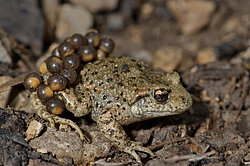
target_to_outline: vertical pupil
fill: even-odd
[[[163,89],[158,89],[160,90],[156,90],[154,94],[155,99],[159,102],[165,102],[168,98],[169,92],[167,90]]]

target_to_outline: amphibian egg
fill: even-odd
[[[74,53],[74,49],[73,45],[67,42],[63,42],[58,48],[59,53],[61,57],[64,57],[73,53]]]
[[[113,50],[115,45],[114,41],[110,38],[106,37],[101,39],[99,48],[105,52],[107,53],[111,53]]]
[[[35,73],[31,73],[27,75],[24,80],[24,84],[25,88],[32,92],[36,90],[39,85],[41,84],[42,80],[41,76],[39,74]]]
[[[57,115],[58,115],[62,114],[65,108],[63,101],[59,99],[53,99],[55,98],[51,99],[47,102],[46,107],[47,105],[47,110],[51,113]]]
[[[64,66],[65,68],[70,69],[76,69],[78,68],[80,63],[80,59],[79,55],[75,54],[71,54],[63,58]]]
[[[77,74],[75,70],[71,69],[63,69],[61,72],[62,75],[66,78],[67,78],[68,82],[69,85],[75,84],[73,83],[75,82],[77,78]]]
[[[51,89],[55,91],[59,91],[64,89],[66,87],[67,83],[67,79],[63,76],[59,74],[54,75],[50,76],[48,80],[48,84]]]
[[[84,46],[80,47],[80,48],[78,52],[79,56],[80,55],[83,62],[88,62],[94,59],[96,55],[96,51],[94,47],[91,45],[86,45],[88,46]]]
[[[79,49],[80,46],[87,45],[87,39],[83,36],[80,34],[73,34],[71,38],[70,37],[70,42],[74,47],[76,50]]]
[[[56,47],[56,48],[52,50],[51,55],[52,56],[60,57],[59,50],[58,52],[58,47]]]
[[[52,89],[47,85],[46,84],[42,84],[38,87],[37,92],[38,98],[43,102],[45,102],[52,98],[54,94]]]
[[[53,74],[58,73],[63,69],[63,62],[60,58],[56,57],[51,57],[47,59],[46,62],[46,66],[49,72]]]
[[[45,61],[41,63],[39,67],[39,69],[40,73],[44,74],[44,73],[48,72],[47,66]]]
[[[96,57],[97,55],[97,60],[102,60],[106,58],[106,53],[100,49],[97,50],[97,54]]]
[[[97,30],[92,30],[94,29],[90,30],[87,32],[85,36],[87,40],[89,45],[94,45],[92,46],[97,47],[98,46],[100,42],[100,38]]]

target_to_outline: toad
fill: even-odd
[[[142,62],[125,57],[110,57],[100,61],[95,61],[84,66],[80,73],[80,81],[76,86],[70,87],[60,91],[55,92],[64,103],[67,110],[73,113],[75,117],[81,117],[90,114],[92,119],[96,122],[99,129],[103,134],[107,138],[122,151],[131,154],[140,163],[140,158],[136,151],[141,151],[153,155],[153,154],[148,148],[144,147],[139,143],[131,140],[126,134],[122,126],[152,118],[179,114],[190,108],[192,104],[192,98],[185,88],[181,85],[179,73],[175,72],[164,73],[154,71],[149,66]],[[39,116],[49,121],[52,127],[54,127],[56,123],[69,125],[79,133],[81,139],[88,141],[88,137],[84,136],[81,130],[75,123],[68,119],[62,118],[54,114],[50,114],[37,96],[36,92],[32,93],[33,99],[32,104],[37,111]]]

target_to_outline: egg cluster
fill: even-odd
[[[43,104],[46,105],[48,112],[58,115],[64,111],[65,107],[63,101],[56,97],[55,92],[63,90],[68,86],[73,86],[76,84],[79,73],[79,68],[85,64],[92,61],[99,60],[103,59],[111,54],[114,48],[115,44],[111,38],[107,37],[101,37],[97,30],[89,30],[84,36],[80,34],[74,34],[70,37],[66,38],[59,46],[52,51],[51,55],[48,59],[41,63],[39,67],[40,74],[34,72],[27,75],[24,80],[24,84],[25,88],[32,92],[36,92],[38,97]]]

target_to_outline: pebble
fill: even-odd
[[[44,29],[44,23],[42,15],[37,1],[31,0],[13,0],[9,1],[0,1],[0,8],[1,6],[0,15],[0,27],[4,29],[6,32],[14,36],[19,41],[25,45],[29,45],[31,47],[33,54],[34,52],[37,56],[41,54],[42,46],[42,42]]]
[[[200,31],[202,28],[209,24],[211,17],[215,11],[216,5],[214,1],[194,0],[167,0],[167,5],[170,10],[176,19],[179,25],[181,30],[184,35],[188,35],[193,34]]]
[[[41,136],[34,139],[29,142],[30,146],[37,149],[41,151],[41,150],[45,151],[50,152],[57,157],[57,159],[68,157],[75,159],[80,159],[84,149],[83,148],[83,144],[76,132],[64,132],[56,131],[56,129],[48,128],[46,132]]]
[[[249,162],[248,163],[250,162],[250,153],[249,151],[247,155],[245,155],[244,160]]]
[[[154,55],[153,66],[154,68],[158,68],[163,70],[167,72],[172,71],[176,69],[180,63],[183,57],[183,53],[181,49],[182,48],[176,47],[164,47],[166,48],[161,48],[156,51]]]
[[[9,89],[6,89],[2,91],[0,91],[0,108],[5,108],[7,105],[8,100],[11,90],[11,88],[7,88]],[[7,76],[0,76],[0,85],[1,85],[10,80],[11,80],[11,77]]]
[[[166,165],[162,160],[158,159],[154,159],[149,161],[144,165],[147,166],[157,166],[155,165],[160,166],[165,166]]]
[[[86,7],[93,13],[95,13],[99,11],[109,11],[113,10],[118,6],[118,2],[120,1],[116,0],[70,0],[73,4],[77,5],[81,5]]]
[[[153,4],[152,4],[148,2],[143,4],[142,3],[141,10],[141,15],[143,19],[147,19],[150,18],[154,10],[155,10]]]
[[[3,45],[1,39],[0,42],[0,62],[4,63],[8,63],[6,64],[11,65],[12,63],[12,61],[10,55],[9,55],[7,50]]]
[[[129,53],[128,52],[128,56],[133,57],[131,58],[136,59],[146,62],[148,64],[152,64],[152,56],[150,52],[146,50],[142,49],[137,51]]]
[[[26,139],[29,140],[34,138],[38,136],[44,127],[45,126],[41,123],[35,120],[32,120],[30,123],[26,132]]]
[[[109,14],[107,17],[107,29],[110,31],[117,31],[122,29],[123,27],[124,29],[125,23],[124,16],[119,13],[111,13],[113,14]]]
[[[55,33],[58,40],[61,41],[68,36],[70,36],[75,33],[85,34],[88,29],[93,26],[93,17],[91,14],[85,7],[81,6],[73,6],[69,4],[66,4],[62,5],[59,16],[59,20],[58,20]]]
[[[42,5],[42,9],[44,14],[44,17],[46,22],[49,35],[53,35],[54,30],[56,26],[57,21],[59,13],[60,6],[59,5],[59,0],[43,0],[41,1]]]
[[[21,92],[16,95],[15,96],[11,101],[9,104],[13,107],[14,107],[15,110],[23,110],[27,113],[34,113],[34,107],[33,109],[32,104],[31,102],[28,94],[26,92],[28,91],[23,91],[25,92]]]
[[[205,49],[198,51],[197,60],[198,64],[205,64],[209,63],[214,62],[218,59],[216,57],[216,53],[215,49],[211,48],[205,48]]]
[[[69,158],[73,158],[74,164],[79,165],[86,165],[94,162],[96,158],[107,155],[110,151],[111,147],[111,145],[108,140],[105,139],[101,133],[97,132],[91,132],[89,133],[92,139],[92,143],[90,144],[84,144],[80,139],[77,133],[72,131],[65,132],[59,131],[55,130],[57,129],[48,128],[47,130],[42,136],[32,139],[29,143],[30,146],[37,149],[37,151],[50,152],[54,155],[55,155],[57,159],[63,162],[67,161],[63,159]]]

